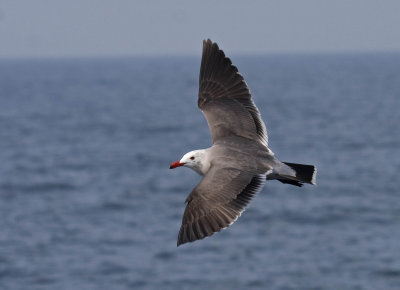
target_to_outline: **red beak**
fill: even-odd
[[[186,163],[180,163],[179,161],[175,161],[177,162],[174,162],[170,165],[170,169],[173,169],[184,165]]]

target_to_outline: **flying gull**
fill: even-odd
[[[250,201],[262,188],[266,180],[275,179],[283,183],[300,186],[304,183],[315,184],[316,166],[283,162],[279,161],[268,147],[268,139],[265,125],[261,118],[260,113],[253,101],[248,87],[238,70],[219,48],[217,44],[209,40],[203,42],[203,49],[199,80],[198,106],[206,118],[212,136],[212,144],[210,148],[191,151],[183,156],[180,160],[171,164],[170,169],[182,166],[191,168],[203,177],[199,184],[195,187],[186,199],[186,205],[177,241],[177,245],[195,241],[209,236],[231,225],[238,218],[248,205]]]

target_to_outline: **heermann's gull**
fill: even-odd
[[[192,151],[184,155],[181,160],[171,164],[170,169],[182,166],[189,167],[204,177],[186,199],[187,204],[178,237],[177,245],[202,239],[231,225],[242,213],[254,195],[260,191],[266,179],[276,179],[283,183],[300,186],[304,183],[315,184],[316,168],[312,165],[307,165],[283,162],[279,161],[268,147],[268,141],[266,128],[258,110],[253,101],[249,90],[238,70],[219,48],[217,44],[209,40],[203,42],[203,49],[199,81],[198,106],[204,114],[211,132],[213,144],[210,148]]]

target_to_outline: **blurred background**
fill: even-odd
[[[0,289],[341,289],[400,289],[400,114],[400,3],[396,1],[203,1],[195,3],[184,1],[0,1]],[[203,240],[176,248],[176,242],[187,195],[201,178],[189,169],[168,170],[169,165],[190,150],[210,147],[211,141],[206,121],[196,106],[202,42],[206,37],[216,41],[242,73],[267,125],[271,148],[282,161],[314,164],[318,167],[317,186],[294,187],[270,180],[240,219],[228,229]]]

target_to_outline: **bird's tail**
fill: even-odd
[[[314,185],[316,184],[316,174],[317,170],[315,166],[311,165],[298,164],[294,163],[282,162],[285,164],[295,171],[295,176],[285,175],[279,174],[279,177],[277,178],[276,179],[283,183],[291,184],[297,186],[302,186],[303,183],[306,183]]]

